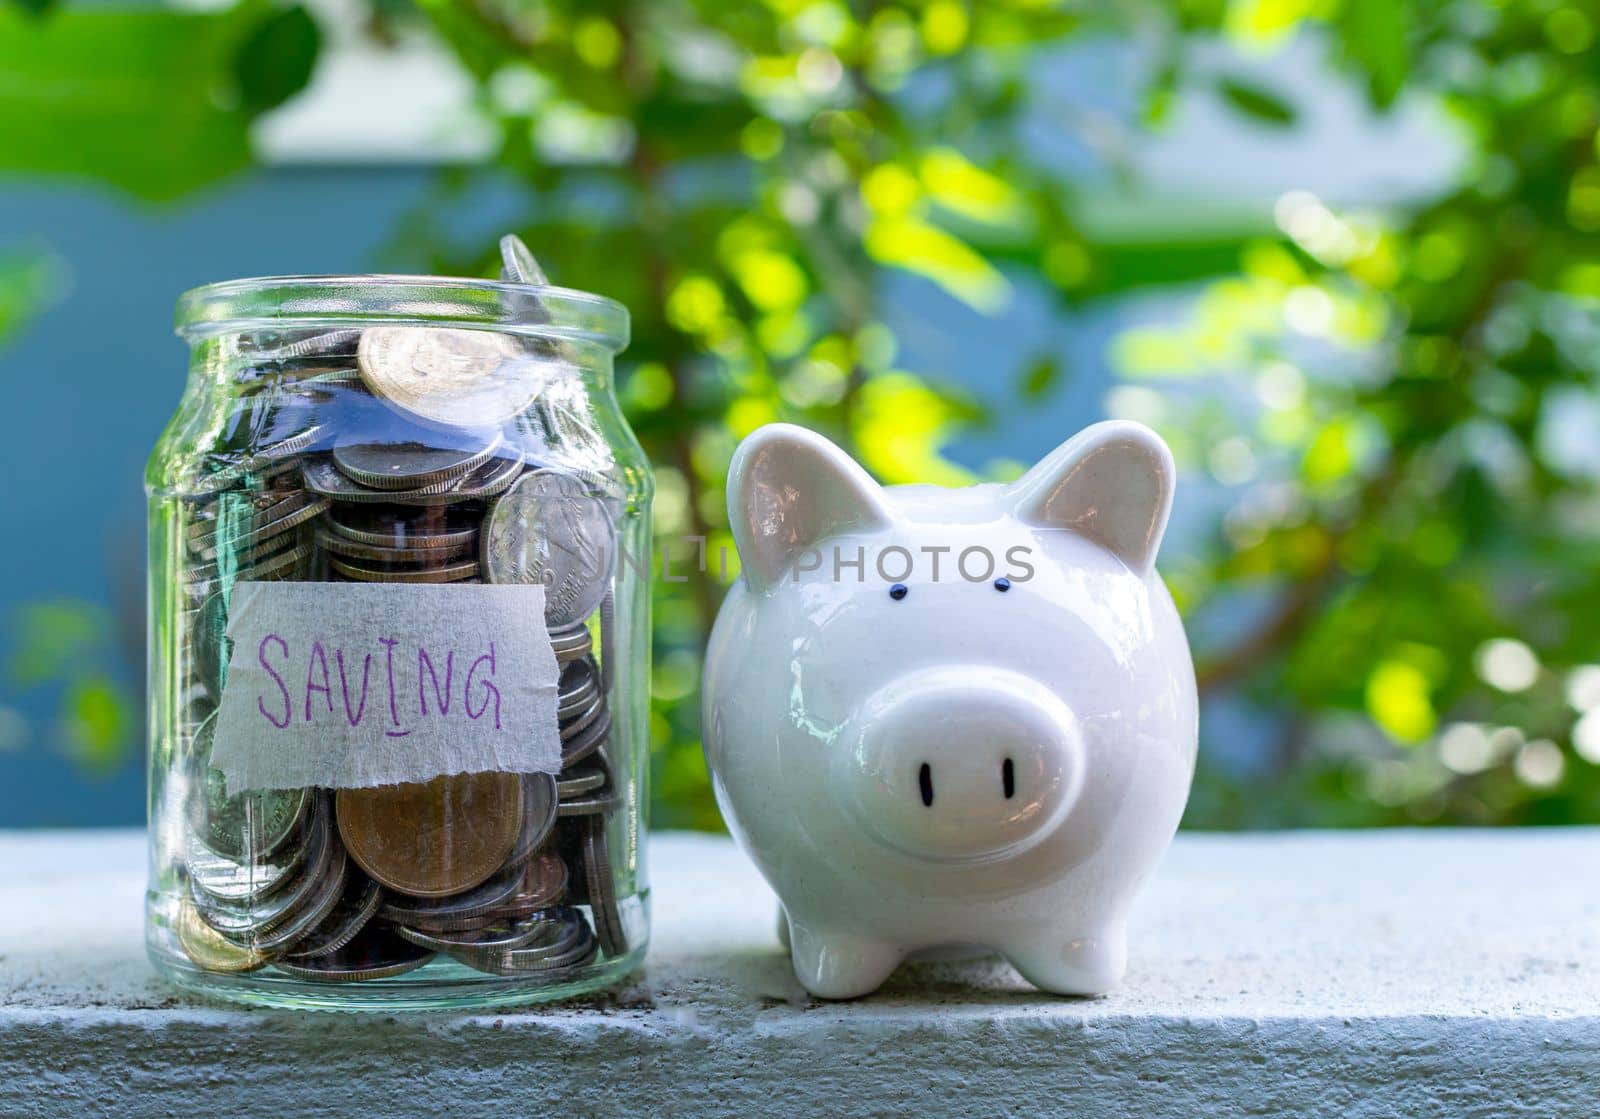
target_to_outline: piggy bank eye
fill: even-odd
[[[889,589],[889,594],[892,599],[896,601],[904,599],[908,593],[908,587],[902,583],[894,583]]]
[[[1011,581],[1007,578],[1002,576],[994,580],[993,585],[997,591],[1004,592],[1008,591],[1011,587]]]

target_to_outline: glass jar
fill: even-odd
[[[180,298],[176,327],[192,349],[186,393],[147,466],[150,502],[148,954],[176,984],[236,1000],[287,1006],[400,1009],[495,1005],[572,996],[614,982],[641,960],[648,939],[648,892],[642,846],[646,805],[650,468],[613,395],[612,359],[627,341],[627,311],[616,302],[574,290],[484,280],[394,276],[256,278],[201,287]]]

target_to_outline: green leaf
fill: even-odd
[[[1020,380],[1018,390],[1024,400],[1032,402],[1041,401],[1053,393],[1060,385],[1062,378],[1062,369],[1059,361],[1054,355],[1042,355],[1028,366]]]
[[[251,31],[241,44],[235,57],[234,68],[243,107],[249,112],[261,112],[280,105],[302,90],[311,78],[321,41],[319,29],[304,7],[295,5],[273,13]]]
[[[1217,90],[1233,108],[1260,123],[1277,128],[1292,126],[1298,116],[1295,108],[1276,93],[1256,84],[1233,77],[1220,77],[1217,82]]]
[[[11,0],[15,5],[31,15],[37,17],[45,15],[49,10],[55,6],[56,0]]]
[[[0,344],[4,342],[30,319],[58,299],[65,286],[62,262],[55,256],[39,250],[0,254]]]
[[[1338,22],[1338,31],[1345,56],[1365,73],[1371,100],[1382,108],[1390,105],[1404,86],[1410,72],[1410,56],[1408,42],[1408,6],[1391,0],[1344,0]]]
[[[259,29],[282,19],[281,8],[250,1],[217,13],[147,8],[67,9],[41,22],[11,8],[0,11],[0,171],[70,175],[106,182],[148,199],[170,199],[242,168],[250,162],[249,125],[262,100],[287,91],[288,81],[255,87],[256,104],[248,103],[235,68],[242,45]],[[291,21],[267,38],[304,38]]]
[[[112,772],[124,761],[133,742],[137,719],[135,701],[115,680],[99,675],[94,675],[72,682],[62,700],[63,748],[78,767],[93,775],[103,775]]]

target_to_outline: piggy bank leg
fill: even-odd
[[[1114,927],[1062,941],[1057,934],[1041,929],[1041,935],[1032,941],[1006,946],[1002,953],[1023,978],[1042,990],[1057,994],[1085,996],[1103,994],[1119,984],[1127,967],[1126,929]]]
[[[791,937],[788,916],[781,903],[777,910],[777,921],[776,928],[778,939],[782,948],[786,951],[791,950]]]
[[[904,954],[902,949],[857,934],[823,930],[795,921],[787,921],[793,966],[797,978],[807,991],[818,998],[847,999],[869,994],[881,985],[901,962]]]

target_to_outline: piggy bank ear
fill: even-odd
[[[1067,528],[1106,547],[1139,574],[1150,572],[1169,518],[1176,474],[1171,452],[1159,436],[1143,425],[1123,420],[1092,425],[1059,447],[1011,486],[1017,517],[1037,526]]]
[[[793,568],[799,556],[829,537],[885,527],[890,521],[878,484],[847,454],[824,437],[796,425],[769,424],[752,433],[741,443],[731,461],[727,494],[730,523],[746,578],[757,591],[772,588]]]

